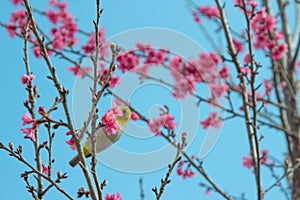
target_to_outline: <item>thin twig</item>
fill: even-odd
[[[62,102],[65,113],[68,123],[68,127],[74,139],[79,157],[84,166],[83,171],[85,177],[89,188],[92,199],[97,199],[95,193],[91,179],[87,167],[81,147],[80,142],[77,136],[76,135],[75,131],[71,117],[66,97],[68,93],[68,91],[64,89],[62,85],[60,83],[56,74],[55,69],[51,62],[45,45],[43,41],[39,35],[35,22],[35,20],[33,16],[32,9],[30,5],[28,0],[24,0],[24,2],[27,12],[27,14],[31,22],[32,30],[34,34],[37,39],[39,45],[42,52],[42,55],[47,65],[52,77],[52,79],[58,92],[63,100]]]
[[[50,177],[45,175],[32,166],[32,165],[23,158],[21,154],[19,154],[8,148],[1,143],[0,144],[0,149],[2,149],[6,151],[12,156],[19,160],[19,161],[23,163],[31,169],[32,171],[33,172],[39,176],[40,176],[46,180],[51,184],[60,192],[64,195],[70,200],[73,200],[73,198],[63,189]]]

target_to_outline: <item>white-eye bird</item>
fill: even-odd
[[[108,135],[104,128],[102,127],[97,130],[96,131],[96,154],[97,154],[103,151],[119,140],[121,137],[124,129],[128,121],[130,120],[131,116],[131,111],[128,107],[124,106],[119,107],[122,113],[122,116],[116,116],[116,120],[120,128],[116,133],[117,134]],[[91,156],[91,142],[88,138],[83,148],[83,152],[86,159],[87,158]],[[69,164],[73,167],[74,167],[78,164],[80,160],[78,155],[74,156],[69,162]]]

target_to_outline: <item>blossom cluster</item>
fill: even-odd
[[[122,200],[122,198],[121,193],[120,195],[117,191],[116,194],[107,193],[104,198],[106,200]]]
[[[119,125],[117,120],[117,116],[121,116],[123,115],[119,107],[115,106],[117,107],[112,106],[114,107],[110,110],[106,111],[106,113],[102,116],[101,120],[104,127],[103,127],[108,135],[112,135],[118,133],[116,132],[120,129],[120,125]]]
[[[164,127],[170,130],[174,131],[177,125],[175,121],[174,122],[174,118],[171,114],[167,113],[162,113],[159,117],[151,119],[153,120],[151,121],[149,121],[148,124],[150,131],[154,133],[156,135],[160,135],[161,133],[161,129]]]
[[[273,163],[270,163],[269,152],[267,149],[263,149],[260,153],[260,155],[261,163],[266,165],[271,164]],[[249,169],[251,169],[253,166],[253,160],[251,155],[247,156],[246,156],[242,158],[243,162],[243,166]]]
[[[182,179],[191,178],[196,176],[196,173],[192,171],[191,166],[189,163],[185,169],[183,169],[183,168],[186,162],[187,161],[180,161],[178,165],[177,170],[176,169],[177,175],[178,175],[182,177]]]
[[[77,40],[76,35],[78,31],[78,27],[73,16],[70,12],[67,11],[68,4],[65,2],[60,2],[56,0],[51,0],[50,3],[54,8],[55,9],[51,9],[49,8],[46,13],[46,14],[49,20],[54,26],[51,30],[50,32],[53,38],[51,42],[53,49],[57,50],[61,50],[65,47],[70,46],[70,47],[76,45],[78,42],[78,38]]]

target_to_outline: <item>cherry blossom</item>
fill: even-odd
[[[76,150],[77,149],[76,146],[74,138],[72,138],[74,137],[70,138],[70,140],[66,141],[66,144],[68,144],[72,150]],[[69,130],[66,134],[67,136],[70,135],[71,135],[71,133]]]
[[[13,38],[15,37],[16,33],[17,26],[12,24],[8,24],[7,26],[6,24],[6,29],[9,34],[10,37]]]
[[[269,154],[269,151],[266,149],[264,149],[260,151],[260,155],[261,163],[267,165],[274,165],[268,161],[270,161],[268,154]],[[243,162],[243,166],[249,169],[251,169],[253,167],[253,163],[252,156],[250,155],[248,156],[246,156],[242,158]]]
[[[178,167],[176,171],[178,173],[176,174],[182,177],[182,179],[191,178],[196,176],[196,173],[191,170],[190,165],[187,166],[185,170],[183,170],[184,165],[185,163],[184,161],[180,161]]]
[[[116,116],[114,112],[112,111],[114,110],[108,110],[103,116],[101,119],[102,123],[103,123],[104,127],[103,127],[108,135],[112,135],[117,133],[117,132],[120,128],[120,127],[116,119]]]
[[[12,0],[13,5],[17,6],[18,5],[23,3],[23,0]]]
[[[153,118],[151,122],[150,120],[148,123],[149,128],[151,132],[155,133],[155,135],[160,135],[161,132],[160,132],[163,127],[165,127],[173,131],[174,131],[177,125],[175,121],[173,116],[167,113],[163,113],[157,118]]]
[[[130,51],[118,55],[117,59],[116,59],[119,63],[118,67],[122,72],[123,73],[127,72],[125,71],[130,71],[138,67],[140,63],[140,58],[137,56],[136,56],[134,52]]]
[[[200,123],[204,129],[209,129],[211,125],[212,126],[215,128],[220,128],[220,127],[222,124],[222,120],[218,118],[218,117],[217,113],[213,112],[211,112],[209,116],[206,120],[200,122]]]
[[[272,91],[273,87],[271,82],[265,79],[264,78],[264,82],[262,83],[264,83],[265,93],[267,96],[270,96]]]
[[[228,65],[227,67],[226,65],[222,67],[219,71],[219,73],[220,77],[226,80],[229,80],[230,76]]]
[[[31,74],[27,75],[23,74],[20,80],[21,80],[22,84],[26,85],[24,84],[28,85],[32,83],[32,82],[35,78],[35,76]]]
[[[253,166],[253,161],[251,156],[249,156],[241,158],[243,159],[243,166],[249,169],[251,169]]]
[[[42,173],[43,173],[47,176],[49,176],[49,171],[50,173],[49,168],[49,167],[43,163],[42,164]],[[51,173],[53,171],[51,168]]]
[[[36,120],[32,119],[30,115],[28,115],[30,114],[26,112],[22,117],[22,122],[23,120],[22,126],[24,126],[28,124],[34,123],[35,121]]]
[[[69,71],[73,73],[76,77],[82,77],[86,76],[86,73],[88,73],[92,71],[92,68],[90,67],[84,67],[84,70],[79,67],[79,66],[76,65],[72,67],[67,67],[67,71]]]
[[[106,200],[122,200],[122,198],[121,193],[120,195],[117,191],[116,194],[113,194],[107,193],[104,198]]]
[[[37,125],[34,123],[33,123],[31,128],[22,128],[21,131],[22,133],[26,134],[26,137],[31,139],[31,140],[35,142],[36,141],[35,134],[35,133],[37,129]]]
[[[137,113],[133,112],[131,112],[131,120],[136,121],[140,119],[139,115]]]
[[[210,19],[214,19],[213,18],[217,19],[221,16],[220,15],[218,8],[214,6],[203,6],[199,8],[199,11],[205,16]]]
[[[109,80],[109,87],[112,88],[116,87],[120,82],[120,77],[114,76],[114,75],[113,73]],[[101,84],[102,83],[106,80],[107,75],[109,71],[108,69],[102,69],[104,70],[99,70],[100,80]]]

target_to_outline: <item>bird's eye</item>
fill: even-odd
[[[122,111],[123,115],[125,115],[129,112],[126,110],[124,110]]]

